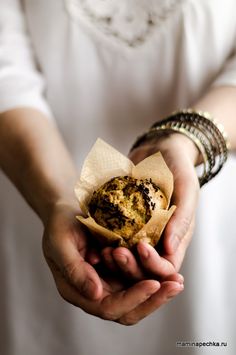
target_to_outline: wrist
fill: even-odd
[[[46,204],[40,207],[39,211],[37,211],[37,213],[42,222],[44,226],[46,226],[52,215],[53,215],[59,211],[67,209],[68,211],[72,209],[75,211],[75,214],[81,214],[80,208],[78,202],[74,196],[68,195],[61,195],[61,196]]]
[[[213,117],[208,112],[196,111],[192,109],[186,109],[174,112],[174,113],[162,120],[154,123],[147,132],[138,137],[132,146],[130,152],[137,148],[148,140],[153,139],[157,140],[164,136],[165,138],[173,135],[173,133],[179,133],[190,139],[194,143],[187,147],[191,150],[186,154],[191,157],[194,166],[203,163],[203,171],[198,177],[199,183],[201,187],[208,182],[218,174],[227,160],[229,148],[229,142],[223,126],[217,123]],[[196,146],[200,154],[197,154],[194,145]],[[181,154],[184,153],[186,158],[185,152],[181,151]]]
[[[50,190],[50,193],[45,193],[46,189],[43,194],[39,200],[39,202],[36,206],[36,212],[44,225],[45,225],[50,217],[55,211],[55,210],[59,209],[63,206],[69,206],[75,208],[79,213],[79,206],[74,193],[74,188],[76,179],[68,180],[66,181],[65,186],[53,186],[53,189]]]
[[[155,147],[155,150],[159,149],[162,153],[163,152],[167,150],[177,150],[182,152],[186,158],[190,161],[193,166],[196,166],[201,163],[201,154],[194,142],[188,137],[183,134],[177,132],[173,132],[167,134],[160,137],[152,138],[152,140],[148,141],[142,144],[144,145],[150,145]]]
[[[196,166],[202,163],[202,158],[201,154],[199,150],[193,141],[188,137],[183,134],[179,133],[174,133],[174,138],[177,142],[178,140],[178,144],[182,145],[183,148],[186,153],[186,154],[190,159],[194,166]]]
[[[60,168],[57,175],[52,169],[45,169],[39,171],[32,166],[25,169],[23,178],[17,185],[21,184],[20,189],[22,194],[38,216],[44,225],[46,224],[50,216],[55,209],[57,205],[63,201],[69,205],[76,205],[76,200],[74,192],[74,187],[77,179],[77,175],[74,168],[70,167],[69,165],[65,165],[65,169]]]

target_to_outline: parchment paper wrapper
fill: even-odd
[[[98,138],[88,155],[83,165],[80,178],[75,187],[75,193],[80,205],[82,211],[86,217],[80,216],[76,218],[82,223],[105,245],[126,246],[121,236],[101,226],[89,215],[88,206],[93,193],[98,188],[113,177],[129,175],[137,179],[144,179],[151,178],[159,187],[166,196],[168,203],[167,209],[155,209],[149,221],[132,237],[132,246],[141,240],[145,241],[154,246],[156,245],[168,221],[176,208],[175,206],[169,207],[171,197],[173,190],[173,176],[160,153],[156,153],[145,159],[135,166],[127,157],[123,155],[111,146]]]

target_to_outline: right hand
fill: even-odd
[[[43,237],[43,252],[54,278],[58,290],[61,296],[67,301],[88,313],[107,320],[111,320],[126,325],[133,325],[160,307],[183,290],[183,280],[181,275],[176,274],[161,283],[153,279],[140,280],[127,284],[127,279],[111,272],[102,273],[100,266],[96,271],[96,264],[102,265],[100,258],[91,243],[92,238],[80,223],[76,220],[75,216],[79,214],[78,207],[74,203],[62,202],[56,203],[52,209],[47,220]]]
[[[178,133],[160,137],[156,137],[151,140],[145,142],[130,153],[129,158],[136,164],[160,150],[173,175],[174,179],[174,189],[172,197],[172,203],[178,207],[167,224],[161,239],[161,244],[158,244],[156,249],[143,242],[138,242],[135,255],[125,248],[105,248],[103,251],[103,257],[106,265],[115,271],[118,270],[132,279],[138,280],[153,277],[159,281],[167,279],[175,274],[179,272],[187,250],[192,238],[199,191],[199,183],[194,166],[199,160],[199,153],[193,142],[187,137]]]

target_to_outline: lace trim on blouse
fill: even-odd
[[[136,47],[146,42],[153,32],[165,22],[167,18],[177,10],[183,2],[185,0],[64,0],[66,6],[66,10],[73,19],[82,21],[91,27],[92,26],[94,30],[98,30],[104,35],[117,40],[130,47]]]

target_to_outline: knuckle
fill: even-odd
[[[138,320],[137,316],[133,315],[127,315],[119,319],[119,323],[126,326],[131,326],[137,324],[139,322],[139,318]]]
[[[75,282],[76,281],[76,277],[77,265],[73,262],[72,262],[65,264],[62,268],[62,274],[65,278],[66,280]]]
[[[114,321],[118,318],[111,304],[109,304],[107,303],[102,305],[101,318],[106,319],[104,320]]]
[[[117,318],[114,312],[114,311],[107,309],[106,310],[102,310],[101,317],[102,318],[105,320],[114,321],[116,321]]]
[[[179,222],[179,228],[177,232],[176,231],[176,236],[181,240],[185,235],[188,231],[190,227],[191,222],[191,218],[188,216],[184,216],[186,217],[182,217]]]

